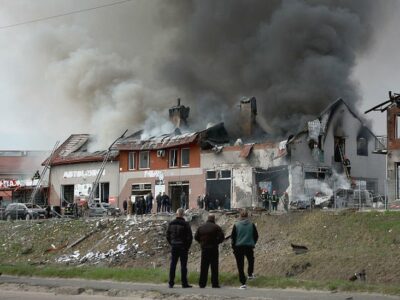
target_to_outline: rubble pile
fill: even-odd
[[[341,279],[348,280],[349,275],[364,268],[368,274],[368,282],[378,282],[397,283],[400,276],[400,259],[398,255],[400,230],[397,214],[360,213],[348,212],[339,215],[334,212],[292,212],[288,215],[251,211],[251,220],[258,226],[259,240],[255,248],[256,268],[256,275],[291,277],[302,279]],[[0,265],[18,264],[83,266],[87,265],[128,268],[152,268],[169,269],[170,249],[166,239],[166,231],[169,221],[174,218],[174,214],[160,214],[136,218],[97,218],[69,220],[64,219],[0,222]],[[227,273],[237,273],[236,263],[233,255],[229,236],[237,216],[236,212],[215,211],[216,221],[223,229],[226,239],[220,246],[220,271]],[[193,241],[189,255],[188,267],[190,272],[197,272],[200,266],[201,250],[197,242]],[[195,233],[199,225],[207,219],[208,211],[188,210],[185,215]],[[350,259],[348,253],[359,253]],[[354,236],[361,237],[354,243]]]
[[[160,252],[169,249],[165,237],[165,233],[168,223],[166,220],[156,220],[149,218],[136,220],[109,219],[103,220],[96,226],[102,230],[96,234],[96,238],[97,242],[90,247],[83,246],[80,250],[76,250],[71,253],[66,253],[61,255],[55,259],[55,263],[80,264],[98,264],[117,265],[124,264],[126,260],[144,259],[144,261]]]

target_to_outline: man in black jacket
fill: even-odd
[[[188,284],[187,275],[187,270],[188,252],[192,242],[193,238],[192,232],[189,223],[185,221],[183,217],[184,213],[183,209],[179,208],[176,213],[176,219],[170,222],[167,231],[167,240],[171,247],[171,260],[169,278],[169,287],[173,289],[175,276],[176,266],[179,258],[180,259],[181,269],[181,280],[183,288],[191,288],[192,286]]]
[[[213,288],[219,288],[218,269],[218,264],[219,256],[218,245],[224,241],[224,234],[220,226],[215,223],[215,215],[209,215],[206,223],[200,226],[196,232],[195,236],[195,240],[199,242],[201,246],[201,268],[199,282],[199,287],[204,288],[207,283],[209,266],[211,265],[211,282]]]

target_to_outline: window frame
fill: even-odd
[[[136,170],[136,153],[135,151],[132,151],[128,152],[128,170]],[[131,159],[133,159],[133,168],[131,168]]]
[[[148,151],[140,151],[139,154],[139,170],[150,169],[150,151],[146,150]],[[142,167],[141,164],[141,160],[142,162],[141,156],[145,153],[147,153],[147,165],[146,167]]]
[[[182,148],[181,151],[181,167],[190,167],[190,148]],[[183,164],[183,154],[186,149],[188,154],[188,159],[187,164]]]
[[[394,138],[396,139],[400,139],[400,113],[396,113],[398,114],[395,114],[395,123]]]
[[[366,137],[362,136],[358,137],[357,137],[356,143],[357,149],[357,155],[360,156],[368,156],[368,139]],[[365,142],[364,147],[360,147],[360,141],[362,138]]]
[[[169,149],[168,156],[168,167],[171,168],[178,168],[179,166],[179,149],[177,148],[172,148],[174,149]],[[171,165],[171,153],[176,151],[175,160],[176,158],[176,165]]]

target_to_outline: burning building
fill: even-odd
[[[311,196],[316,192],[320,191],[322,182],[328,183],[333,191],[339,188],[353,188],[370,191],[376,194],[384,195],[385,165],[385,157],[378,152],[380,143],[378,139],[353,110],[340,98],[322,112],[318,118],[307,123],[306,128],[288,141],[286,146],[290,171],[292,178],[298,178],[290,185],[289,194],[293,197],[304,194]]]
[[[100,181],[96,198],[105,202],[113,202],[120,207],[123,201],[146,195],[151,192],[155,195],[165,192],[171,197],[173,210],[180,206],[180,196],[183,191],[188,197],[189,207],[196,207],[197,197],[206,194],[212,199],[218,199],[224,208],[254,207],[262,205],[258,196],[263,189],[281,195],[287,191],[290,200],[295,202],[313,197],[317,192],[333,193],[338,188],[355,188],[383,194],[385,173],[385,157],[376,153],[377,138],[348,105],[340,99],[331,104],[314,120],[307,122],[303,130],[285,140],[278,142],[274,140],[257,123],[257,103],[255,97],[240,100],[239,111],[240,122],[239,137],[228,137],[229,129],[220,123],[198,131],[191,131],[188,119],[190,109],[179,102],[169,110],[170,122],[176,127],[172,133],[149,137],[140,130],[121,139],[116,143]],[[90,135],[73,135],[58,148],[52,161],[50,202],[55,205],[71,202],[88,195],[105,155],[105,151],[87,152]]]
[[[242,207],[261,206],[258,196],[261,190],[275,191],[279,195],[287,192],[291,201],[296,202],[310,199],[318,192],[324,192],[333,195],[334,191],[340,188],[354,188],[384,194],[385,158],[374,150],[379,142],[376,137],[357,115],[343,100],[339,99],[333,103],[321,113],[319,117],[307,123],[304,129],[288,139],[279,143],[267,139],[258,140],[250,135],[246,136],[250,142],[242,144],[226,145],[217,153],[209,150],[202,152],[201,164],[206,173],[206,189],[212,196],[221,198],[228,194],[232,207]],[[256,124],[256,103],[254,99],[240,104],[249,106],[244,110],[252,112],[241,119],[242,127],[248,129],[244,132],[251,133],[249,124]]]
[[[98,174],[107,151],[88,152],[88,148],[91,138],[89,134],[73,134],[62,144],[56,149],[50,163],[49,205],[65,207],[69,203],[73,203],[82,200],[87,200],[93,187],[93,184]],[[119,177],[118,150],[111,150],[111,154],[106,162],[98,184],[94,198],[102,202],[117,204],[119,187],[118,185]]]
[[[184,192],[188,197],[189,207],[195,207],[197,196],[205,194],[205,178],[204,169],[201,162],[201,154],[203,150],[213,148],[228,141],[227,133],[222,122],[203,130],[194,132],[188,131],[187,124],[189,113],[189,108],[181,105],[179,98],[177,105],[169,109],[170,120],[176,128],[173,133],[142,139],[142,131],[138,131],[117,144],[120,153],[119,157],[120,169],[120,198],[127,200],[146,195],[151,192],[155,195],[166,192],[171,200],[172,209],[176,210],[180,205],[180,195]],[[187,132],[182,133],[183,129]]]

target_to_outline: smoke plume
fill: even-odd
[[[184,105],[192,107],[189,119],[193,129],[205,128],[208,122],[238,123],[234,117],[238,102],[243,97],[255,96],[258,101],[258,114],[273,130],[272,135],[279,137],[295,132],[307,120],[315,116],[331,102],[340,97],[355,106],[360,97],[356,83],[350,78],[357,57],[367,50],[384,15],[393,2],[378,3],[374,1],[320,1],[192,0],[152,1],[137,0],[105,9],[101,9],[43,22],[1,30],[0,40],[4,46],[0,51],[0,89],[0,104],[10,112],[0,120],[0,128],[7,128],[3,136],[17,139],[26,148],[50,148],[55,140],[64,138],[72,133],[94,133],[97,137],[96,149],[104,148],[126,129],[133,131],[145,128],[145,136],[156,135],[172,129],[165,125],[169,107],[180,97]],[[22,0],[8,3],[0,12],[4,25],[73,10],[83,5],[77,0],[63,2]],[[87,7],[98,5],[99,1],[87,0]]]
[[[175,6],[169,6],[168,15],[166,23],[177,31],[170,49],[169,54],[161,67],[161,77],[184,93],[186,99],[194,99],[199,107],[207,107],[218,102],[232,108],[242,96],[256,96],[259,108],[259,114],[265,118],[278,136],[293,133],[308,119],[314,116],[339,97],[353,105],[360,99],[356,84],[350,79],[356,56],[367,49],[373,35],[373,28],[370,23],[380,11],[374,1],[202,1],[177,1]],[[199,109],[206,119],[209,112],[205,109]]]

